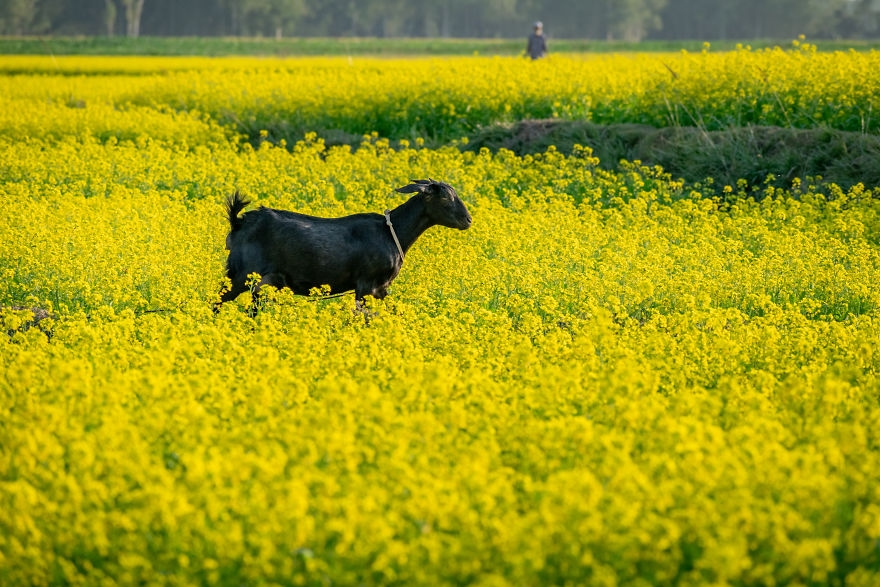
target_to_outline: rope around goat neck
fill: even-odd
[[[390,214],[391,214],[390,210],[385,210],[384,213],[386,219],[386,223],[388,226],[395,243],[400,254],[401,260],[402,261],[404,257],[404,253],[401,246],[392,224]]]

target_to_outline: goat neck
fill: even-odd
[[[405,254],[423,232],[435,224],[428,216],[422,196],[417,195],[390,211],[390,218],[403,250]]]

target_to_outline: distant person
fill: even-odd
[[[547,52],[547,48],[546,39],[543,34],[543,25],[541,21],[537,21],[534,25],[534,32],[529,36],[527,50],[528,55],[534,60],[546,56]]]

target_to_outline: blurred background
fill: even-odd
[[[880,0],[439,0],[430,2],[419,0],[0,0],[0,35],[181,36],[316,37],[369,37],[510,38],[527,36],[535,20],[542,20],[548,38],[630,41],[663,40],[792,39],[802,34],[814,39],[863,39],[880,37]]]

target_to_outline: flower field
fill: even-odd
[[[343,131],[359,135],[374,132],[389,139],[457,139],[488,123],[557,117],[603,123],[643,123],[659,127],[682,125],[714,130],[749,125],[773,125],[798,128],[824,127],[859,132],[880,132],[880,52],[818,53],[813,45],[797,42],[795,48],[752,51],[749,47],[726,53],[628,54],[589,54],[578,57],[555,56],[536,64],[513,58],[380,59],[376,58],[152,58],[50,56],[11,56],[0,63],[0,72],[17,74],[0,79],[5,113],[0,113],[0,130],[9,137],[31,137],[38,131],[60,133],[52,127],[67,116],[45,116],[42,108],[87,108],[65,124],[83,123],[83,117],[94,117],[95,126],[88,129],[104,141],[109,135],[127,139],[136,133],[133,120],[116,128],[110,114],[92,110],[100,105],[126,114],[146,111],[203,117],[251,137],[267,130],[269,139],[295,141],[310,131]],[[37,122],[26,125],[20,114],[31,111],[34,97],[43,102]],[[46,84],[45,74],[53,74],[53,83]]]
[[[818,53],[809,49],[555,58],[536,64],[505,58],[362,60],[171,59],[9,57],[0,68],[0,250],[0,585],[387,585],[680,585],[725,584],[876,585],[880,573],[880,187],[859,185],[847,191],[811,179],[782,190],[767,186],[687,184],[634,162],[613,173],[600,168],[589,149],[527,156],[424,145],[493,122],[553,116],[620,122],[718,125],[772,124],[877,130],[878,54]],[[392,189],[427,176],[453,184],[475,218],[467,232],[433,228],[416,242],[386,300],[369,300],[371,321],[354,312],[353,296],[330,299],[276,293],[249,319],[248,294],[212,313],[226,261],[223,198],[236,187],[260,204],[327,216],[386,209],[404,201]],[[360,148],[329,147],[309,129],[366,133]],[[31,312],[11,307],[46,308],[55,316],[28,328]]]

